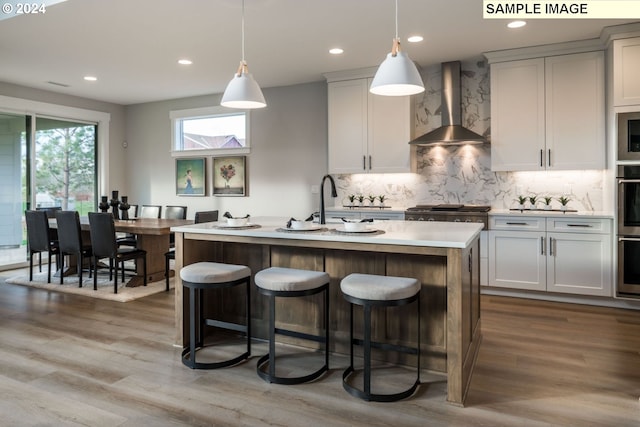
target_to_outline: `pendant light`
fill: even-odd
[[[396,31],[391,52],[387,56],[378,69],[370,87],[370,92],[377,95],[394,96],[402,96],[411,95],[423,92],[425,89],[420,75],[415,65],[411,60],[406,53],[401,51],[400,46],[400,40],[398,36],[398,0],[395,0]]]
[[[246,109],[253,109],[266,107],[265,99],[259,86],[252,76],[248,71],[248,67],[245,58],[244,9],[244,0],[242,2],[242,59],[237,71],[227,86],[221,101],[221,105],[229,108]]]

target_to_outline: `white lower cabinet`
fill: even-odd
[[[599,296],[612,296],[612,261],[611,220],[594,218],[564,218],[506,217],[490,218],[489,245],[489,286],[517,289]]]

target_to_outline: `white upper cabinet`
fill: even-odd
[[[492,170],[501,171],[536,170],[543,169],[540,152],[545,148],[545,127],[544,118],[545,112],[544,99],[544,58],[496,63],[491,65],[491,156]]]
[[[408,143],[411,139],[412,109],[412,97],[392,97],[369,94],[370,77],[340,81],[328,82],[328,141],[329,173],[338,174],[363,173],[394,173],[411,171],[410,154],[411,149]]]
[[[616,39],[613,45],[614,58],[613,75],[614,106],[619,106],[640,105],[640,79],[638,75],[640,68],[640,38]]]
[[[492,138],[492,171],[601,169],[605,167],[604,52],[597,51],[532,59],[492,63],[491,68]]]

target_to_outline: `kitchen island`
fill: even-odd
[[[211,261],[248,265],[254,274],[264,268],[275,266],[325,271],[330,275],[330,319],[331,351],[348,354],[349,306],[341,295],[340,280],[353,272],[382,275],[413,277],[422,282],[421,303],[421,367],[447,374],[447,399],[451,403],[463,406],[481,340],[479,282],[479,236],[483,225],[472,223],[378,221],[370,224],[366,233],[344,233],[340,224],[328,224],[315,231],[290,231],[285,229],[287,218],[258,217],[251,219],[252,228],[225,228],[223,222],[173,227],[176,237],[176,272],[184,265],[200,261]],[[374,318],[374,335],[378,340],[390,339],[399,344],[415,347],[415,326],[407,320],[412,311],[396,313],[388,318],[382,309]],[[288,301],[277,308],[280,322],[306,332],[304,325],[320,326],[322,319],[315,300]],[[206,300],[206,312],[230,321],[240,321],[244,313],[242,298],[231,289],[221,298]],[[188,306],[183,299],[183,289],[177,273],[176,278],[176,343],[181,346],[187,345],[188,335],[184,320],[188,318]],[[267,305],[255,291],[252,295],[252,325],[254,337],[266,338]],[[402,364],[414,363],[409,356],[399,355],[392,362]],[[283,337],[281,341],[303,344]]]

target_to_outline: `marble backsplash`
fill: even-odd
[[[335,205],[347,204],[347,196],[351,194],[376,195],[385,194],[387,206],[408,207],[420,204],[456,203],[489,205],[494,209],[507,209],[516,207],[518,196],[553,197],[552,206],[559,207],[558,196],[570,197],[569,208],[581,211],[604,211],[604,195],[605,170],[576,171],[491,172],[490,144],[476,145],[417,147],[416,152],[417,173],[395,174],[356,174],[335,176],[339,195]],[[490,139],[490,116],[489,67],[483,59],[475,61],[463,61],[461,74],[463,125]],[[441,84],[440,65],[421,70],[426,89],[424,94],[416,99],[416,136],[440,126]]]

